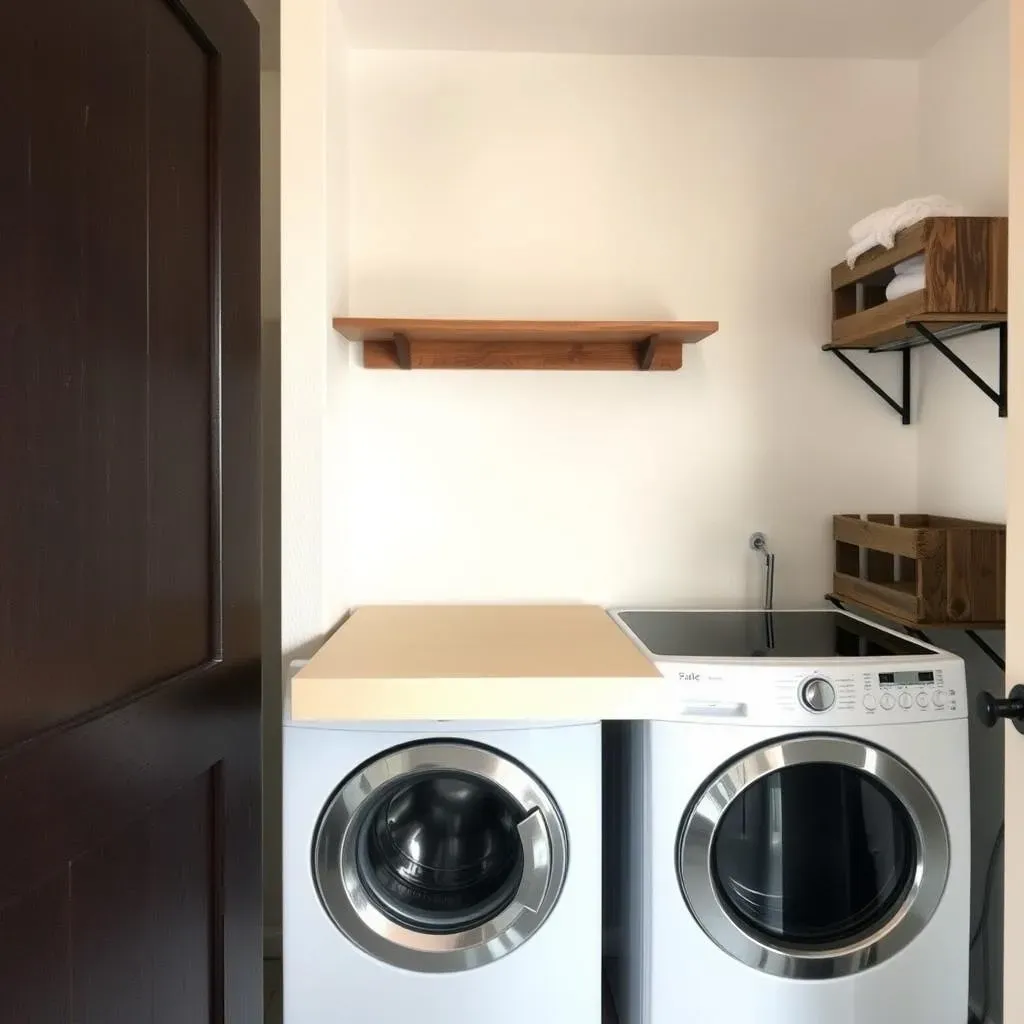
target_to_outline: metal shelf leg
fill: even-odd
[[[902,405],[895,400],[864,371],[851,360],[841,349],[830,349],[834,355],[891,407],[900,416],[903,425],[910,425],[911,387],[911,353],[910,348],[901,349],[902,362]]]
[[[979,648],[999,669],[1005,673],[1005,661],[974,629],[966,629],[965,633]]]
[[[924,324],[916,322],[912,325],[919,334],[997,405],[1000,417],[1005,417],[1007,413],[1007,325],[1004,321],[998,325],[999,333],[999,390],[994,389]]]

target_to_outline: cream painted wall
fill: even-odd
[[[987,0],[921,62],[921,192],[940,192],[964,203],[970,213],[1006,216],[1008,199],[1008,115],[1009,93],[1008,0]],[[920,507],[936,513],[1003,520],[1005,516],[1005,487],[1006,421],[998,419],[994,404],[938,353],[922,350],[915,358],[920,377],[917,436],[920,444]],[[998,350],[993,336],[959,339],[950,346],[988,380],[998,381]]]
[[[323,518],[323,574],[321,582],[322,620],[324,630],[334,627],[349,608],[349,571],[347,552],[349,537],[350,492],[352,484],[348,459],[349,402],[348,395],[350,353],[332,329],[329,317],[325,324],[324,350],[326,378],[322,512]],[[328,40],[327,161],[327,240],[327,304],[331,317],[347,312],[349,284],[349,206],[350,202],[349,167],[349,57],[338,3],[328,3],[326,36]]]
[[[347,304],[347,240],[346,45],[339,9],[335,0],[304,0],[283,5],[281,28],[281,469],[281,623],[279,652],[283,665],[314,650],[347,608],[345,558],[348,473],[345,460],[348,360],[330,325],[330,317]],[[270,791],[280,780],[280,751],[268,745],[264,762],[268,786],[265,831],[265,921],[271,950],[280,921],[280,796]],[[278,679],[273,714],[280,723],[280,687]]]
[[[672,317],[721,320],[721,333],[688,353],[681,373],[352,372],[350,376],[350,593],[354,603],[396,600],[583,598],[604,602],[736,605],[757,600],[757,568],[746,542],[752,529],[765,529],[778,556],[777,602],[819,604],[832,572],[829,517],[833,512],[909,508],[916,501],[916,439],[864,385],[819,347],[829,336],[827,269],[842,249],[846,227],[865,212],[912,191],[917,176],[918,68],[914,62],[654,58],[446,53],[355,52],[351,56],[351,313],[370,315]]]
[[[940,192],[963,202],[971,213],[1005,215],[1008,207],[1009,139],[1009,87],[1008,0],[987,0],[921,61],[921,193]],[[1007,421],[998,419],[995,406],[938,353],[923,348],[913,355],[919,379],[916,435],[919,443],[919,494],[917,506],[921,511],[1006,521]],[[972,820],[972,921],[980,915],[986,868],[1003,814],[1003,734],[971,721]],[[958,631],[940,631],[930,638],[966,658],[969,690],[1002,692],[1004,675]],[[996,874],[988,931],[991,945],[989,1020],[1002,1021],[1002,869]],[[994,336],[975,336],[951,342],[951,347],[991,382],[998,381],[997,345]],[[983,982],[980,945],[972,957],[971,994],[975,1011],[981,1007]],[[1005,642],[1002,632],[985,635],[997,649]]]

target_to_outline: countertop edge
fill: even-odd
[[[650,718],[664,711],[669,688],[661,675],[638,677],[415,678],[383,679],[331,678],[293,679],[287,693],[285,723],[306,724],[335,721],[434,721],[438,720],[547,721],[588,718],[598,720]]]

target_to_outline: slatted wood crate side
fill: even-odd
[[[839,530],[834,524],[835,552],[835,572],[859,578],[860,574],[860,547],[856,544],[841,540]],[[859,516],[842,516],[836,515],[833,520],[850,518],[858,520]]]
[[[929,516],[918,513],[903,513],[899,515],[899,524],[906,527],[926,527],[929,522]],[[900,559],[900,580],[905,581],[916,581],[917,566],[916,559],[904,557]]]
[[[926,527],[918,528],[908,528],[902,525],[891,525],[882,521],[880,516],[863,519],[856,515],[845,514],[833,516],[833,531],[835,540],[846,544],[867,548],[874,551],[916,559],[935,553],[940,541],[936,531]]]
[[[1003,619],[1003,534],[999,529],[985,528],[953,528],[948,530],[946,543],[948,572],[946,614],[948,619],[953,622],[996,621]]]
[[[937,313],[1006,313],[1007,221],[1001,218],[971,217],[946,218],[940,217],[925,221],[925,250],[926,310]]]
[[[856,576],[836,571],[833,576],[833,590],[835,594],[896,618],[920,619],[920,604],[914,585],[874,583]]]
[[[866,579],[871,582],[882,584],[891,584],[896,582],[896,555],[868,547],[866,554]],[[868,522],[885,524],[891,526],[896,524],[895,516],[890,514],[869,514],[866,518]]]
[[[962,625],[1003,621],[1005,614],[1005,525],[919,514],[891,515],[887,514],[845,514],[832,517],[836,554],[833,591],[890,616],[923,623]]]

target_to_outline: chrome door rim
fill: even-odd
[[[564,821],[544,785],[517,764],[491,749],[447,741],[424,742],[386,752],[351,775],[329,800],[318,823],[313,846],[313,877],[322,905],[338,929],[365,952],[382,961],[411,970],[433,973],[460,971],[490,963],[517,948],[540,928],[559,898],[567,870],[568,844]],[[446,934],[428,933],[407,928],[385,915],[371,899],[360,877],[354,854],[361,817],[371,799],[396,781],[439,771],[455,771],[480,778],[503,790],[524,813],[518,828],[523,848],[524,862],[521,881],[510,903],[492,919],[464,931]]]
[[[771,975],[799,978],[825,978],[851,975],[887,960],[907,946],[927,925],[940,904],[949,874],[950,852],[948,830],[942,811],[930,789],[904,763],[888,753],[865,742],[837,736],[806,735],[786,739],[754,750],[734,761],[707,784],[683,821],[679,835],[676,858],[677,878],[685,900],[698,925],[724,951],[741,962]],[[897,798],[913,823],[918,855],[910,885],[897,907],[873,931],[843,944],[815,951],[772,941],[745,925],[723,900],[715,882],[711,858],[716,831],[729,805],[745,790],[764,777],[787,767],[815,763],[845,766],[862,772],[878,781]]]

